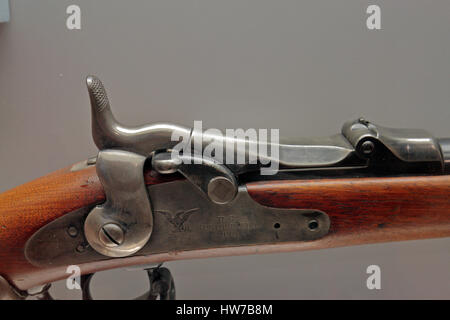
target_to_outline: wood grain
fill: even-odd
[[[80,265],[83,273],[89,273],[113,268],[164,261],[222,256],[318,249],[369,243],[450,236],[450,176],[434,176],[430,177],[342,179],[322,180],[273,181],[247,184],[248,192],[255,200],[264,205],[277,207],[318,209],[327,213],[331,219],[331,230],[329,235],[316,241],[189,251],[107,260]],[[93,205],[104,201],[104,193],[95,171],[95,165],[72,173],[69,168],[57,171],[49,175],[13,189],[0,195],[0,275],[4,276],[21,290],[60,279],[67,277],[64,266],[41,270],[29,264],[24,257],[23,248],[29,237],[40,228],[51,221],[65,214],[81,207]],[[180,179],[179,175],[169,176],[162,176],[147,170],[145,174],[146,184],[153,184]]]
[[[325,239],[333,246],[340,245],[352,245],[377,242],[443,237],[450,237],[450,176],[441,176],[378,178],[330,179],[283,181],[251,183],[246,186],[251,197],[262,205],[283,208],[304,208],[321,210],[329,215],[331,222],[330,231]]]

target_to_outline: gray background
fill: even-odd
[[[96,154],[96,149],[91,139],[89,102],[83,79],[87,74],[96,74],[105,82],[117,118],[129,125],[166,120],[192,127],[194,120],[203,120],[205,127],[226,128],[279,128],[282,136],[312,136],[333,134],[339,131],[343,122],[361,115],[386,126],[427,128],[437,136],[450,136],[450,1],[429,1],[241,0],[80,1],[16,0],[11,2],[11,22],[0,26],[0,192]],[[275,298],[301,299],[308,298],[376,299],[383,298],[449,298],[450,239],[438,239],[295,253],[172,262],[167,263],[175,277],[179,298]],[[99,274],[94,281],[94,296],[105,298],[130,297],[146,290],[143,273],[117,270]],[[365,25],[366,9],[369,4],[379,4],[382,11],[382,31],[368,31]],[[71,4],[79,4],[82,11],[82,31],[66,30],[66,7]],[[382,291],[366,289],[366,266],[378,264],[382,271]],[[64,289],[64,283],[56,283],[53,291],[61,297],[70,298],[77,295]]]

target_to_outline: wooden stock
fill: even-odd
[[[327,236],[315,242],[314,247],[335,247],[381,242],[444,237],[450,237],[450,176],[438,176],[377,178],[328,179],[267,182],[259,183],[251,183],[246,186],[253,199],[264,205],[283,208],[307,208],[321,210],[329,215],[331,222],[330,231]]]
[[[430,176],[424,177],[329,179],[261,182],[247,184],[248,192],[255,200],[264,205],[273,207],[318,209],[327,213],[332,221],[329,235],[316,241],[189,251],[106,260],[80,265],[83,273],[90,273],[108,269],[163,261],[221,256],[317,249],[370,243],[450,236],[450,176]],[[20,289],[25,289],[67,277],[65,266],[43,269],[30,265],[24,257],[24,246],[29,237],[41,227],[64,214],[85,206],[89,206],[104,201],[104,193],[95,171],[95,166],[73,172],[66,168],[6,192],[0,195],[0,273]],[[160,176],[151,171],[145,171],[146,184],[156,184],[182,178],[179,176]]]

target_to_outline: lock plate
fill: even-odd
[[[219,205],[208,200],[206,195],[188,181],[182,180],[149,186],[148,191],[152,201],[154,226],[152,236],[145,246],[132,256],[206,249],[315,240],[326,235],[329,231],[330,221],[327,214],[316,210],[300,209],[285,209],[266,207],[255,202],[248,194],[245,186],[240,186],[234,200],[229,203]],[[43,267],[85,263],[108,259],[89,246],[83,231],[84,220],[92,208],[83,208],[67,214],[42,228],[29,239],[25,249],[26,257],[32,264]]]

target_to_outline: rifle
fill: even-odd
[[[80,267],[84,299],[90,299],[89,285],[92,274],[99,271],[129,266],[157,264],[147,270],[152,289],[141,299],[169,299],[175,297],[175,287],[169,270],[158,265],[166,261],[211,257],[311,250],[384,242],[444,237],[450,237],[450,138],[437,139],[424,130],[384,128],[362,118],[345,123],[340,134],[325,138],[305,139],[290,143],[264,142],[221,135],[210,131],[200,131],[177,125],[160,123],[129,128],[117,122],[112,113],[106,92],[100,80],[93,75],[86,80],[91,104],[93,139],[99,149],[98,155],[0,194],[0,298],[23,299],[30,295],[30,288],[42,285],[41,298],[50,298],[47,284],[67,277],[67,267],[75,265]],[[240,163],[221,163],[212,150],[225,149],[227,158],[242,159]],[[264,151],[275,146],[274,155]]]

